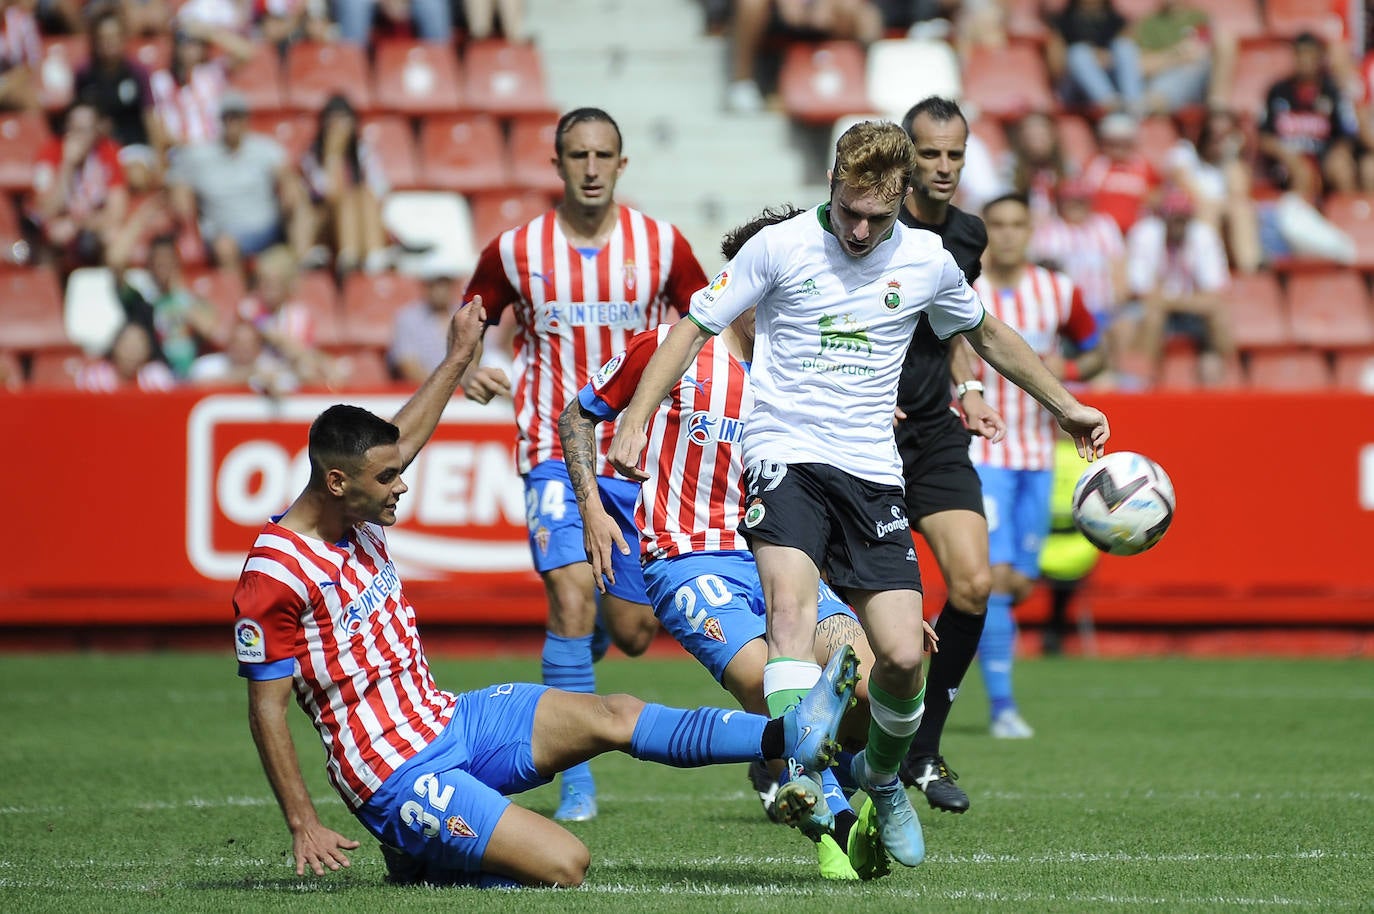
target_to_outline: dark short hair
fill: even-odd
[[[1314,46],[1321,48],[1325,48],[1325,43],[1318,35],[1311,31],[1304,30],[1298,34],[1293,39],[1293,47],[1299,47],[1305,45]]]
[[[374,447],[398,443],[400,433],[397,426],[360,407],[343,404],[337,404],[328,408],[315,419],[309,431],[308,451],[311,468],[311,486],[321,485],[328,470],[332,468],[342,468],[353,473],[361,464],[363,456]]]
[[[784,204],[779,206],[766,208],[750,221],[733,229],[723,237],[720,249],[722,256],[727,260],[733,259],[746,242],[764,228],[790,219],[805,212],[790,204]]]
[[[177,249],[177,236],[172,233],[161,233],[151,238],[148,244],[148,250],[150,254],[154,249],[162,247],[169,248],[175,253],[179,253]]]
[[[916,142],[913,124],[918,115],[924,114],[937,123],[945,123],[956,118],[962,121],[967,132],[970,127],[965,116],[956,101],[938,96],[928,96],[917,103],[908,110],[902,121],[902,125],[912,142]]]
[[[578,124],[589,122],[602,122],[610,125],[616,133],[618,149],[623,151],[623,137],[616,121],[605,111],[599,108],[591,107],[581,107],[569,111],[560,117],[556,127],[555,138],[555,151],[557,156],[561,158],[563,151],[563,139],[566,133]]]
[[[1014,202],[1029,210],[1030,204],[1028,195],[1020,192],[1012,192],[1000,195],[992,199],[985,203],[982,209],[982,214],[985,219],[993,208],[1003,203]]]

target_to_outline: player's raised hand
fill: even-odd
[[[643,429],[635,427],[622,421],[617,429],[608,453],[608,460],[618,472],[630,479],[641,482],[645,481],[650,477],[639,466],[648,439]]]
[[[461,359],[469,359],[474,353],[485,329],[486,314],[480,296],[475,296],[472,300],[458,309],[452,317],[447,333],[447,349],[450,356]]]
[[[293,851],[297,875],[305,875],[307,865],[317,877],[324,874],[326,868],[335,871],[351,865],[344,850],[355,850],[360,846],[359,842],[345,837],[317,822],[293,832]]]
[[[1110,433],[1107,417],[1100,410],[1076,402],[1059,421],[1060,425],[1074,440],[1079,455],[1089,461],[1102,456]]]
[[[622,555],[629,555],[631,550],[625,540],[617,522],[604,510],[589,510],[584,517],[584,546],[593,571],[595,584],[601,593],[606,593],[606,585],[616,583],[612,549],[617,549]]]

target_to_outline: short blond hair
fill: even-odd
[[[255,263],[255,272],[257,276],[270,275],[283,282],[290,282],[296,279],[299,267],[296,256],[290,248],[283,244],[278,244],[269,248],[258,255]]]
[[[904,193],[917,166],[915,147],[903,128],[894,123],[882,121],[864,121],[854,125],[844,132],[837,141],[832,180],[864,193],[876,191],[889,197],[898,197]]]

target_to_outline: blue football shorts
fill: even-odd
[[[750,640],[765,637],[766,610],[762,587],[752,555],[743,551],[689,553],[655,560],[644,567],[644,578],[654,613],[666,630],[720,682],[727,665]],[[818,622],[841,612],[857,620],[853,612],[824,581],[820,582],[818,598]]]
[[[584,528],[565,463],[560,460],[550,460],[539,464],[526,475],[526,518],[531,552],[535,569],[540,573],[587,560],[584,539]],[[616,579],[614,584],[607,583],[607,593],[631,602],[645,604],[649,603],[639,559],[640,540],[634,517],[640,485],[632,481],[599,476],[597,482],[604,508],[616,521],[632,553],[627,556],[612,548],[612,566]]]
[[[411,856],[449,870],[477,875],[495,826],[511,802],[506,797],[550,782],[535,771],[531,746],[535,709],[547,686],[522,683],[508,683],[459,694],[454,715],[438,738],[394,772],[357,812],[359,821],[379,840]]]
[[[1039,578],[1039,557],[1045,538],[1049,535],[1051,518],[1050,499],[1052,471],[1012,469],[980,465],[976,467],[982,483],[985,513],[989,529],[989,557],[991,565],[1010,565],[1019,573],[1031,579]]]

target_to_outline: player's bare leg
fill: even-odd
[[[602,620],[616,646],[627,655],[633,657],[642,655],[652,643],[660,628],[651,606],[647,604],[634,602],[609,594],[604,594],[600,596]]]

